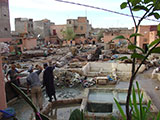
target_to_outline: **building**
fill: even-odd
[[[9,9],[8,0],[0,0],[0,42],[7,42],[11,41],[10,26],[10,22]]]
[[[129,38],[130,35],[134,33],[134,29],[122,28],[109,28],[108,30],[107,28],[103,34],[103,39],[104,43],[108,43],[109,42],[114,38],[117,36],[122,35],[127,38]],[[114,40],[115,43],[119,43],[124,41],[126,41],[121,39],[119,40]],[[130,40],[133,41],[133,40],[134,39]]]
[[[65,31],[66,27],[65,23],[64,25],[51,25],[50,27],[51,35],[54,36],[52,35],[57,35],[59,37],[57,38],[64,39],[63,36],[62,32]]]
[[[76,36],[85,37],[83,38],[88,38],[89,37],[89,33],[91,29],[91,24],[90,26],[88,19],[87,21],[87,17],[78,17],[78,19],[67,19],[67,27],[72,27],[76,35]]]
[[[137,46],[141,47],[141,48],[145,49],[148,44],[149,44],[157,38],[157,25],[143,25],[139,26],[138,34],[139,33],[143,35],[144,36],[138,36],[137,39]]]
[[[33,36],[34,35],[33,28],[33,19],[23,18],[15,18],[15,31],[21,34],[27,34],[29,36]]]
[[[51,23],[50,20],[46,19],[42,19],[44,20],[34,21],[34,32],[36,36],[39,36],[40,34],[40,37],[45,39],[45,37],[49,37],[50,35],[50,27]]]

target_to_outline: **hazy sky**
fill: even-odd
[[[132,20],[132,18],[111,13],[96,9],[83,7],[75,5],[58,2],[54,0],[9,0],[10,13],[11,29],[14,30],[14,18],[20,17],[25,18],[33,18],[33,20],[39,20],[47,18],[56,24],[66,24],[66,19],[75,19],[79,16],[87,16],[88,19],[90,24],[95,28],[96,27],[102,28],[115,27],[129,27],[129,28],[134,26]],[[66,1],[70,1],[83,4],[90,5],[114,11],[130,14],[128,9],[124,10],[121,10],[120,7],[119,7],[121,3],[125,1],[126,0],[68,0]],[[159,23],[145,20],[142,24],[146,24],[149,25],[153,24],[157,24]],[[136,14],[139,16],[142,14]]]

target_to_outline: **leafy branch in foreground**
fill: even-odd
[[[37,108],[35,106],[32,102],[30,98],[19,88],[13,83],[11,83],[11,86],[15,89],[17,93],[19,93],[22,97],[32,108],[35,114],[36,118],[36,120],[49,120],[49,118],[42,114],[38,112]]]
[[[137,36],[141,36],[138,32],[139,27],[141,23],[144,19],[148,17],[153,16],[158,20],[160,17],[159,13],[156,11],[159,11],[160,9],[160,0],[126,0],[128,1],[124,2],[120,5],[121,9],[129,8],[131,14],[135,27],[135,33],[129,36],[131,37],[129,38],[126,38],[123,36],[116,37],[115,39],[124,39],[128,40],[131,46],[128,47],[133,50],[133,52],[131,56],[133,60],[132,65],[132,75],[130,79],[129,86],[126,103],[126,112],[127,120],[131,120],[132,118],[131,112],[129,108],[129,103],[132,90],[133,83],[136,75],[141,66],[151,53],[159,53],[159,47],[157,47],[160,42],[160,39],[158,39],[153,42],[149,45],[148,50],[144,52],[144,50],[137,46]],[[133,12],[137,12],[139,11],[143,11],[143,14],[141,18],[137,21],[136,20]],[[141,59],[141,62],[137,68],[137,70],[135,66],[136,62],[137,59]],[[158,30],[157,34],[160,38],[160,25],[158,25]],[[131,44],[130,38],[134,38],[134,42],[132,43]],[[137,53],[137,49],[138,49],[143,53]]]

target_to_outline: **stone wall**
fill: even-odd
[[[1,87],[0,94],[0,109],[5,109],[7,107],[6,100],[5,87],[4,78],[2,70],[2,60],[0,55],[0,89]]]

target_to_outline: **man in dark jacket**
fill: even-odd
[[[54,80],[53,71],[55,68],[55,66],[50,67],[52,66],[48,66],[48,65],[46,62],[44,65],[44,70],[45,68],[43,75],[43,86],[47,87],[46,88],[46,92],[49,98],[49,102],[52,102],[52,96],[54,96],[55,102],[57,100],[56,97],[55,91]]]

